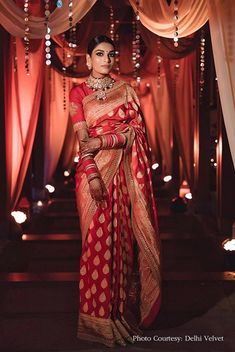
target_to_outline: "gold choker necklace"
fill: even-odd
[[[110,76],[106,76],[102,78],[96,78],[91,75],[90,75],[86,81],[87,86],[95,91],[97,91],[96,98],[98,100],[104,100],[107,98],[106,91],[111,88],[113,87],[115,81]]]

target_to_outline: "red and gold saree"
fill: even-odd
[[[101,150],[94,157],[98,169],[108,192],[107,203],[105,208],[96,205],[89,192],[89,186],[83,169],[82,162],[78,164],[76,175],[76,195],[82,235],[82,253],[80,261],[80,307],[78,327],[78,337],[84,339],[100,342],[111,347],[117,343],[123,344],[127,341],[131,342],[131,336],[139,331],[136,327],[144,328],[149,326],[154,320],[160,308],[161,298],[160,242],[158,230],[157,216],[152,184],[149,160],[149,150],[146,138],[145,126],[138,100],[134,90],[123,81],[119,81],[108,91],[106,100],[97,100],[95,92],[87,88],[85,82],[74,88],[70,100],[76,103],[80,110],[80,119],[72,121],[76,124],[85,122],[88,128],[90,137],[111,133],[124,132],[127,137],[127,144],[125,148]],[[138,319],[137,325],[133,320],[133,305],[139,309],[134,313]],[[135,287],[137,277],[139,286]]]

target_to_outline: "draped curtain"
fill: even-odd
[[[166,78],[168,89],[169,89],[171,106],[173,118],[173,125],[175,132],[180,155],[182,159],[183,168],[184,172],[184,176],[192,191],[193,187],[193,158],[194,140],[193,133],[196,120],[195,98],[196,94],[194,86],[196,66],[195,53],[193,53],[179,60],[171,60],[169,65],[165,64]]]
[[[167,0],[146,0],[140,0],[139,2],[140,4],[138,10],[141,23],[152,32],[162,37],[173,38],[174,36],[175,29],[173,17],[174,15],[174,1],[171,1],[171,5],[169,6]],[[179,0],[178,3],[178,11],[179,15],[178,26],[178,36],[183,37],[187,36],[193,33],[203,26],[208,19],[208,15],[207,8],[205,0]],[[135,0],[128,0],[136,13],[137,11],[137,6]]]
[[[44,184],[50,181],[52,177],[58,162],[62,149],[65,137],[68,121],[69,113],[68,109],[69,93],[72,86],[70,79],[61,75],[53,69],[45,71],[46,77],[44,87],[44,100],[43,98],[44,106],[44,149],[45,153],[44,166]]]
[[[6,148],[7,177],[8,197],[8,208],[13,209],[17,203],[21,192],[29,161],[32,149],[37,122],[41,96],[42,86],[42,80],[44,67],[43,62],[43,51],[44,49],[42,41],[38,40],[31,44],[32,46],[29,62],[31,74],[27,76],[25,68],[25,56],[24,47],[20,38],[15,39],[11,38],[10,47],[10,52],[6,52],[5,63],[5,104]],[[15,55],[17,58],[17,66],[14,62]]]
[[[207,0],[207,4],[209,12],[210,21],[209,22],[211,35],[215,66],[218,82],[219,91],[225,126],[227,134],[234,167],[235,167],[235,19],[235,4],[234,0],[229,0],[223,1],[217,0],[213,1]]]
[[[25,26],[23,5],[21,9],[13,0],[0,0],[0,22],[5,29],[14,36],[20,37],[24,37],[25,30]],[[56,7],[56,9],[51,13],[49,17],[48,24],[51,30],[51,35],[55,35],[64,32],[70,28],[70,25],[68,20],[69,8],[69,0],[63,0],[63,7],[61,8]],[[45,35],[45,17],[30,16],[29,19],[28,24],[30,28],[29,38],[43,38]],[[96,0],[81,0],[77,1],[73,1],[73,20],[74,24],[78,22],[89,10],[95,4]]]

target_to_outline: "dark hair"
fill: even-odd
[[[97,36],[91,39],[88,45],[87,49],[87,53],[90,55],[92,54],[92,52],[97,45],[99,45],[99,44],[104,42],[109,43],[115,48],[115,44],[114,44],[113,40],[105,35],[100,35],[98,36]]]

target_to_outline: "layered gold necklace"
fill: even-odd
[[[102,78],[96,78],[91,75],[90,75],[86,81],[87,86],[93,90],[93,91],[97,91],[96,98],[98,100],[104,100],[107,98],[107,94],[106,93],[108,89],[112,88],[115,82],[110,76],[106,76]]]

